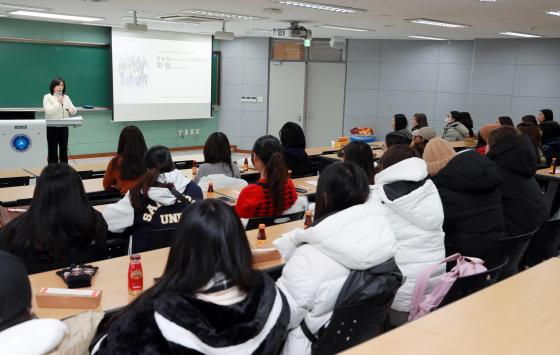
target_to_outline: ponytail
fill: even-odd
[[[282,152],[276,152],[271,157],[267,163],[265,168],[266,172],[266,176],[274,211],[277,213],[283,213],[283,200],[284,190],[288,176],[288,171]]]
[[[283,212],[283,208],[284,190],[288,175],[287,166],[282,153],[282,145],[278,139],[270,135],[260,137],[254,144],[253,149],[253,153],[258,156],[265,166],[265,173],[267,182],[266,187],[269,192],[274,212],[279,214]]]
[[[167,147],[161,146],[154,146],[148,150],[144,156],[144,164],[148,170],[139,178],[137,183],[129,190],[129,196],[132,207],[140,209],[146,207],[144,202],[141,200],[140,195],[148,196],[148,192],[150,188],[158,184],[157,179],[160,174],[172,171],[175,167],[170,153]],[[173,184],[160,184],[160,187],[166,187],[174,190]]]

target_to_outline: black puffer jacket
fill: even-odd
[[[497,167],[492,161],[473,150],[468,150],[457,155],[436,175],[432,179],[438,189],[443,206],[445,219],[444,224],[446,254],[451,255],[459,251],[462,255],[482,257],[488,251],[494,248],[497,240],[504,238],[505,234],[504,217],[500,190],[501,178]]]
[[[537,229],[549,216],[544,200],[544,197],[534,177],[537,169],[537,160],[534,147],[525,135],[517,135],[505,139],[492,147],[486,156],[493,161],[499,167],[503,182],[501,189],[507,236],[515,236],[528,233]]]
[[[140,305],[135,304],[112,322],[106,335],[100,338],[93,348],[92,354],[217,354],[225,353],[262,354],[277,354],[281,350],[287,335],[287,328],[290,314],[286,299],[270,277],[259,272],[258,283],[243,301],[229,306],[222,306],[204,301],[189,295],[168,291]]]

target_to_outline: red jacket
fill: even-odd
[[[487,146],[486,145],[476,148],[476,151],[479,153],[484,156],[486,155],[486,150]]]
[[[103,185],[105,190],[109,191],[115,188],[119,190],[122,195],[125,195],[127,191],[133,187],[137,183],[138,178],[129,180],[125,180],[121,179],[120,165],[122,157],[117,156],[111,160],[108,165],[103,179]]]
[[[276,211],[273,206],[271,197],[268,189],[266,186],[266,180],[261,179],[255,184],[250,184],[243,189],[238,197],[235,209],[240,218],[268,217],[280,215],[286,210],[290,208],[295,202],[297,200],[298,196],[292,181],[289,178],[286,182],[283,193],[282,210]]]

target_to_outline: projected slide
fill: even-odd
[[[113,95],[114,99],[114,121],[130,121],[207,118],[211,116],[211,68],[212,40],[211,36],[159,31],[139,32],[128,32],[113,28],[112,33]]]

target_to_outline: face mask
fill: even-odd
[[[446,115],[445,119],[445,123],[449,124],[450,122],[451,124],[452,118],[451,117],[447,117]]]

